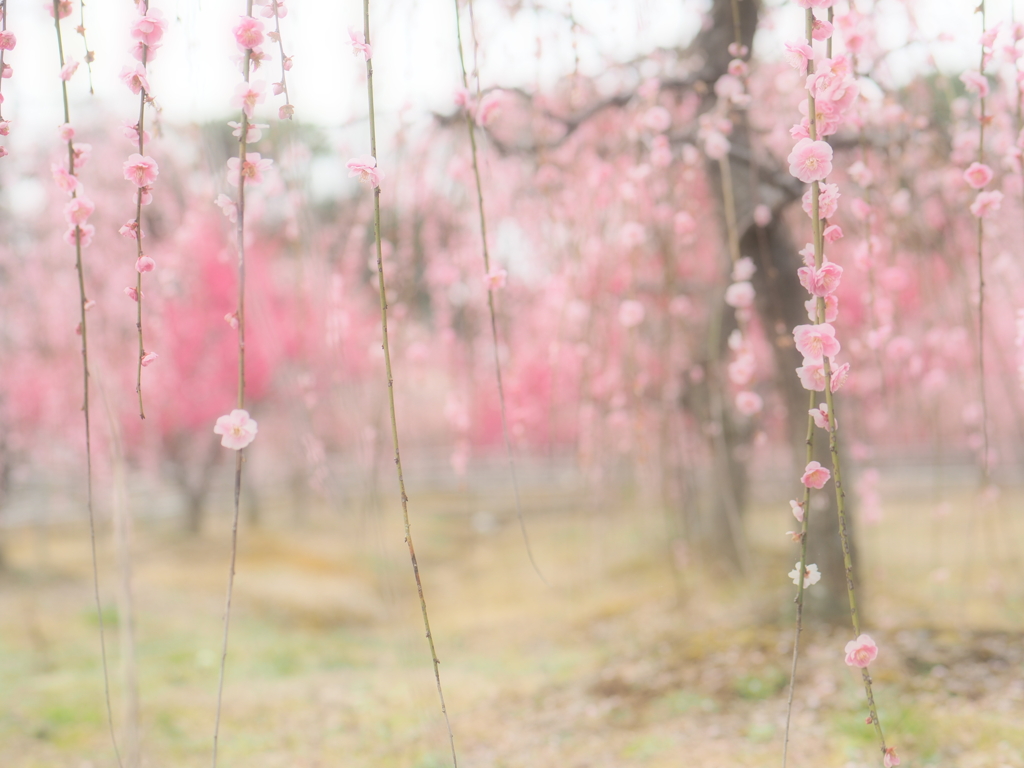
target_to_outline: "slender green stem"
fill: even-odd
[[[140,419],[145,420],[142,389],[142,376],[143,360],[145,353],[143,335],[142,312],[143,297],[142,286],[142,273],[137,271],[136,299],[137,303],[137,315],[136,322],[138,337],[137,383],[136,389],[138,400]],[[142,86],[140,94],[139,116],[137,126],[139,155],[145,155],[144,131],[145,127],[145,107],[148,97],[146,89]],[[137,259],[141,259],[143,255],[142,239],[143,235],[141,215],[143,191],[140,187],[137,191],[136,200],[135,235],[137,246]],[[148,46],[144,45],[142,51],[141,67],[146,68],[148,55]]]
[[[379,295],[381,312],[382,344],[384,355],[392,440],[395,455],[394,459],[399,487],[405,536],[417,590],[426,637],[430,651],[441,710],[447,728],[453,767],[458,768],[454,737],[444,698],[439,669],[440,662],[437,655],[430,626],[426,602],[412,535],[408,507],[408,496],[406,492],[401,456],[394,393],[394,383],[387,322],[387,298],[383,264],[380,205],[380,189],[379,184],[374,187],[374,232],[377,263]],[[371,154],[376,160],[377,155],[372,58],[366,58],[366,64],[370,143]],[[363,0],[364,26],[364,40],[367,45],[371,45],[369,0]]]
[[[239,161],[236,236],[238,257],[237,320],[238,357],[237,390],[237,409],[244,409],[245,399],[245,248],[244,229],[245,197],[245,179],[244,166],[247,150],[248,117],[243,108],[239,139]],[[240,514],[240,498],[244,457],[244,449],[236,452],[233,501],[233,514],[230,559],[223,628],[222,649],[220,664],[212,755],[212,768],[216,768],[218,753],[219,734],[233,592],[233,583],[236,569],[238,529]],[[251,50],[247,49],[242,61],[242,75],[247,84],[250,80]],[[252,17],[253,0],[246,0],[246,15]]]
[[[99,591],[98,562],[96,542],[96,529],[93,498],[88,352],[86,307],[87,301],[82,253],[81,228],[76,225],[75,230],[76,269],[79,289],[81,351],[83,370],[83,411],[85,431],[87,479],[87,507],[89,522],[94,594],[94,599],[97,615],[104,685],[105,702],[110,736],[118,765],[124,767],[114,729],[110,692],[109,673],[106,649],[104,620]],[[65,66],[65,61],[60,23],[59,0],[53,0],[53,13],[61,68]],[[62,94],[65,125],[70,123],[69,101],[66,81],[62,80]],[[75,176],[73,139],[67,139],[68,173]],[[4,5],[4,27],[6,30],[6,16],[7,4],[5,0]],[[72,197],[77,197],[77,190],[72,192]]]
[[[983,484],[987,487],[991,481],[987,394],[985,374],[985,353],[984,349],[985,333],[984,297],[985,291],[983,252],[984,232],[984,217],[979,215],[977,219],[977,268],[979,297],[978,308],[978,362],[980,395],[982,410],[982,426],[983,446],[982,462]],[[980,116],[978,162],[984,165],[985,159],[984,145],[986,118],[986,100],[983,93],[980,97]],[[983,36],[986,31],[986,11],[985,0],[981,0],[978,9],[981,14]],[[982,43],[979,66],[979,74],[984,78],[985,48]]]
[[[499,341],[496,316],[494,290],[488,281],[487,294],[495,373],[499,398],[502,432],[514,493],[518,521],[528,557],[534,571],[544,584],[548,583],[536,562],[529,539],[522,508],[520,491],[513,450],[508,427],[506,403],[499,352]],[[475,131],[475,121],[471,110],[467,108],[465,112],[475,183],[480,233],[485,276],[490,276],[491,266],[488,242],[486,218]],[[469,85],[462,40],[459,0],[455,0],[456,28],[463,87],[468,93]]]

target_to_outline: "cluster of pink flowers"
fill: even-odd
[[[288,97],[286,74],[293,66],[293,57],[285,55],[280,30],[280,19],[288,15],[283,0],[260,0],[254,4],[262,7],[261,16],[274,19],[275,29],[267,30],[263,21],[252,16],[242,16],[232,31],[236,43],[242,54],[242,62],[247,62],[250,71],[257,71],[263,62],[270,61],[271,55],[263,49],[267,41],[278,44],[281,61],[281,79],[272,85],[274,95],[285,95],[285,104],[278,108],[279,119],[290,119],[294,113],[294,108],[290,103]],[[234,101],[236,107],[241,107],[250,120],[253,116],[254,105],[264,102],[266,84],[263,80],[250,83],[249,72],[245,72],[245,82],[239,86]]]
[[[87,223],[88,219],[95,210],[95,204],[85,196],[85,191],[76,174],[77,170],[83,166],[91,154],[91,145],[74,143],[75,130],[69,125],[65,124],[59,127],[59,136],[72,147],[73,160],[69,168],[65,168],[59,163],[53,163],[52,172],[54,180],[60,190],[71,196],[71,200],[64,206],[63,213],[69,228],[64,236],[64,241],[73,246],[78,243],[84,248],[91,245],[95,232],[95,227]]]
[[[16,36],[6,28],[6,16],[7,6],[4,2],[0,19],[1,30],[0,34],[0,136],[8,136],[10,131],[10,122],[2,118],[2,106],[4,99],[2,92],[2,82],[4,78],[8,78],[13,74],[13,70],[5,61],[6,54],[15,48],[17,41]],[[0,145],[0,157],[6,156],[8,152],[5,146]]]

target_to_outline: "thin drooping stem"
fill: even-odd
[[[85,61],[87,68],[89,84],[89,91],[91,95],[94,95],[92,64],[94,60],[94,52],[89,49],[86,34],[85,15],[84,13],[86,4],[84,0],[79,0],[80,18],[80,23],[77,29],[82,38],[84,47],[86,51],[85,57]]]
[[[284,51],[283,42],[280,31],[280,26],[279,7],[278,0],[271,0],[275,26],[274,34],[271,37],[277,41],[281,63],[281,78],[280,82],[282,91],[285,98],[285,106],[281,112],[281,116],[291,120],[293,110],[290,99],[287,82],[287,69],[286,64],[289,60]]]
[[[984,307],[985,284],[984,279],[983,247],[984,233],[984,216],[977,215],[977,269],[979,298],[978,303],[978,362],[980,395],[982,412],[982,428],[983,446],[982,463],[983,485],[988,486],[991,480],[988,422],[987,394],[986,390],[984,342],[985,338],[984,324],[985,320]],[[986,101],[983,91],[980,95],[980,109],[978,163],[984,165],[984,147],[986,116]],[[978,7],[982,20],[982,35],[986,33],[986,17],[985,0],[981,0]],[[984,78],[985,58],[985,45],[982,41],[979,68],[979,74]]]
[[[137,271],[136,295],[137,307],[136,323],[138,339],[137,382],[136,390],[138,399],[140,420],[145,418],[142,389],[142,371],[145,354],[143,335],[142,312],[143,299],[141,271]],[[138,154],[145,156],[145,108],[148,98],[148,94],[143,84],[140,89],[139,117],[137,125],[138,141]],[[136,197],[135,236],[137,247],[137,259],[141,260],[143,256],[142,240],[143,234],[141,217],[142,201],[145,190],[138,188]],[[141,62],[142,68],[146,68],[149,49],[148,45],[143,45]]]
[[[104,619],[99,591],[98,560],[96,542],[96,529],[93,499],[88,348],[86,311],[87,299],[85,287],[81,228],[76,224],[75,231],[76,269],[79,289],[81,351],[83,371],[83,398],[82,407],[85,431],[87,482],[87,507],[89,522],[94,598],[98,623],[106,709],[110,736],[118,766],[124,768],[114,729],[110,692],[109,672],[106,649]],[[60,22],[59,0],[53,0],[53,12],[60,65],[63,70],[65,60]],[[67,81],[62,79],[61,84],[65,125],[70,123],[70,117]],[[75,176],[75,156],[73,139],[69,138],[67,142],[68,156],[68,174]],[[4,23],[6,27],[6,1],[4,7]],[[77,190],[73,190],[72,197],[77,197]]]
[[[239,160],[236,238],[238,255],[237,322],[238,358],[237,381],[237,409],[244,409],[245,401],[245,248],[244,227],[246,175],[243,171],[246,159],[249,122],[248,116],[243,108],[239,136]],[[234,580],[237,558],[238,527],[240,515],[240,498],[245,449],[238,449],[236,453],[234,478],[233,511],[229,570],[224,613],[223,631],[212,754],[212,768],[216,768],[217,762],[220,724]],[[242,63],[243,80],[248,83],[250,79],[251,49],[246,49]],[[252,18],[253,0],[246,0],[246,15]]]
[[[853,628],[856,636],[860,636],[861,629],[854,584],[852,555],[845,501],[846,497],[838,449],[837,430],[838,416],[833,395],[831,361],[827,355],[823,355],[824,390],[827,407],[829,446],[832,468],[832,478],[835,488],[839,529],[844,562],[845,576]],[[814,236],[815,270],[820,270],[824,263],[824,238],[819,206],[820,183],[816,181],[811,184],[811,201]],[[868,668],[863,667],[862,676],[870,717],[878,738],[883,757],[886,751],[885,740],[873,696],[872,681]],[[810,139],[817,140],[816,109],[814,93],[808,90],[808,108]],[[806,13],[806,35],[809,45],[813,45],[813,9],[808,9]],[[825,319],[825,299],[819,296],[816,302],[818,323]],[[809,61],[809,72],[812,65]]]
[[[537,565],[529,539],[522,508],[520,491],[512,444],[508,427],[506,404],[499,350],[499,341],[495,307],[494,288],[490,281],[491,269],[483,191],[478,158],[474,115],[467,106],[465,113],[468,134],[470,142],[472,166],[474,174],[485,277],[487,281],[487,296],[493,351],[493,358],[499,401],[503,437],[514,494],[517,516],[528,558],[537,576],[547,585],[547,581]],[[459,1],[455,0],[456,28],[463,87],[469,93],[469,84],[462,40]]]
[[[426,602],[411,530],[407,496],[402,465],[394,393],[394,382],[391,359],[387,320],[387,298],[383,262],[383,253],[381,235],[380,188],[379,183],[374,185],[374,231],[381,317],[382,345],[384,356],[394,460],[399,487],[405,537],[417,590],[426,637],[430,651],[441,710],[447,729],[452,759],[454,768],[458,766],[453,733],[444,698],[439,669],[439,662],[430,626]],[[372,157],[376,160],[377,156],[372,57],[367,56],[366,64],[370,149]],[[371,46],[369,0],[363,0],[364,41]]]

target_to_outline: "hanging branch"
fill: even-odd
[[[257,433],[257,423],[245,409],[245,239],[244,235],[246,183],[258,184],[263,180],[262,174],[273,162],[247,150],[247,144],[259,137],[259,127],[250,123],[256,105],[265,99],[261,84],[250,84],[250,70],[263,56],[261,49],[265,36],[264,23],[252,17],[253,0],[246,0],[246,13],[232,31],[238,45],[242,51],[242,68],[243,82],[239,84],[233,101],[241,108],[241,120],[234,134],[239,140],[238,156],[228,160],[228,182],[238,187],[237,203],[222,195],[217,201],[229,219],[236,223],[236,245],[238,253],[237,310],[225,318],[237,332],[238,363],[236,408],[226,415],[218,417],[213,433],[222,435],[222,446],[236,451],[230,560],[225,608],[212,755],[212,767],[216,768],[234,578],[236,565],[238,530],[244,449],[253,442]]]
[[[382,345],[384,356],[394,460],[398,480],[405,536],[417,590],[426,637],[431,656],[441,710],[447,729],[454,768],[458,766],[453,733],[444,698],[439,669],[440,662],[436,652],[411,531],[407,496],[401,459],[394,393],[394,385],[387,320],[387,303],[381,234],[380,195],[380,183],[384,174],[378,169],[373,83],[372,51],[370,29],[369,0],[363,0],[363,31],[349,30],[353,51],[364,56],[366,68],[370,148],[370,157],[351,159],[347,164],[351,176],[356,176],[372,185],[374,204],[374,231],[381,317]]]
[[[467,102],[464,110],[471,151],[471,156],[475,182],[480,233],[485,276],[495,372],[499,401],[503,437],[514,493],[517,516],[526,552],[534,571],[544,584],[550,586],[538,566],[533,553],[524,519],[519,485],[511,439],[508,427],[507,412],[500,355],[495,305],[495,291],[504,286],[507,275],[504,269],[492,270],[490,259],[482,184],[479,167],[474,110],[469,108],[469,83],[462,40],[459,1],[455,0],[456,29],[462,80]],[[474,59],[477,44],[474,27],[472,31],[474,44]],[[478,80],[476,111],[480,109]]]
[[[91,244],[96,229],[86,221],[96,207],[85,195],[76,172],[88,159],[90,148],[84,144],[76,146],[74,142],[75,132],[71,125],[67,84],[77,68],[77,64],[71,59],[65,60],[60,20],[72,14],[71,0],[54,0],[49,10],[54,19],[60,65],[64,123],[59,132],[67,147],[67,168],[54,167],[54,178],[59,188],[72,197],[63,210],[70,227],[64,240],[74,246],[79,290],[80,321],[78,331],[80,335],[83,377],[83,396],[82,407],[85,429],[87,484],[87,508],[89,521],[93,579],[93,590],[98,623],[106,709],[110,735],[118,766],[123,766],[113,724],[103,611],[99,593],[98,562],[96,543],[96,530],[93,498],[87,321],[86,312],[94,304],[86,296],[82,251]],[[7,4],[5,0],[3,5],[5,30]]]

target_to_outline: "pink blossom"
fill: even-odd
[[[225,315],[224,319],[228,324],[231,328],[237,330],[239,326],[238,316],[237,312],[233,312]]]
[[[70,124],[66,123],[58,127],[58,132],[62,141],[72,141],[75,135],[75,130]]]
[[[13,75],[13,68],[9,65],[5,63],[3,66],[2,71],[0,71],[0,77],[5,78],[11,78]]]
[[[1002,192],[996,190],[991,191],[979,192],[974,202],[970,207],[971,214],[979,218],[987,218],[1000,209],[1003,196]]]
[[[9,135],[10,131],[10,121],[4,120],[0,120],[0,136],[5,136]]]
[[[978,94],[982,99],[989,95],[989,84],[987,78],[980,72],[971,70],[963,73],[959,78],[964,84],[967,91]]]
[[[974,162],[968,167],[964,173],[964,179],[973,189],[982,189],[990,182],[993,177],[993,173],[990,167],[982,163]]]
[[[0,32],[0,50],[6,51],[10,51],[14,49],[17,43],[16,36],[10,31],[5,30]]]
[[[126,120],[122,122],[121,132],[124,137],[137,146],[140,139],[138,129],[138,122],[130,120]],[[150,140],[150,135],[148,131],[143,131],[143,143],[148,143]]]
[[[735,281],[748,281],[756,273],[757,269],[752,259],[748,256],[744,256],[737,260],[733,266],[731,278]]]
[[[249,119],[252,119],[254,111],[256,105],[264,102],[266,97],[264,81],[254,81],[253,83],[241,82],[237,87],[232,100],[232,105],[237,108],[240,108]]]
[[[829,413],[827,403],[821,403],[818,408],[809,410],[809,414],[812,418],[816,426],[826,430],[830,429],[830,424]]]
[[[488,291],[494,291],[503,288],[506,284],[508,272],[503,269],[492,269],[492,270],[484,276],[484,281]]]
[[[227,217],[230,222],[235,223],[237,222],[237,206],[233,200],[222,192],[214,201],[217,206],[221,208],[223,214]]]
[[[377,166],[376,158],[369,156],[354,158],[348,161],[346,165],[349,171],[349,177],[358,177],[360,181],[369,183],[372,187],[377,188],[384,176]]]
[[[835,328],[827,323],[818,325],[801,325],[794,328],[793,334],[797,349],[804,357],[804,364],[810,363],[821,362],[824,357],[833,358],[840,350],[840,343],[835,338]]]
[[[834,370],[832,372],[830,383],[830,391],[834,393],[841,389],[845,384],[848,378],[850,370],[850,363],[844,363]]]
[[[126,287],[123,292],[133,301],[138,302],[140,295],[145,296],[139,293],[135,287]]]
[[[66,63],[59,72],[60,79],[66,82],[70,80],[77,70],[79,66],[79,62],[74,59],[69,57]]]
[[[90,158],[92,151],[92,147],[90,144],[80,143],[75,143],[73,146],[73,167],[76,169],[83,167]]]
[[[123,164],[123,174],[125,179],[131,182],[137,187],[151,186],[155,181],[159,173],[158,165],[154,159],[148,156],[144,156],[133,152]]]
[[[798,270],[798,276],[801,283],[813,296],[824,297],[834,293],[840,284],[843,269],[838,265],[827,261],[820,269],[815,269],[811,266],[803,267]]]
[[[58,9],[58,17],[62,19],[66,18],[72,14],[73,10],[73,4],[72,0],[59,0]],[[54,15],[54,8],[52,2],[48,2],[46,6],[49,14],[53,19]]]
[[[248,144],[258,142],[262,137],[262,129],[269,128],[268,124],[247,123],[246,142]],[[241,138],[242,124],[234,121],[229,121],[228,125],[233,128],[232,135],[237,138]]]
[[[795,369],[803,387],[810,391],[824,391],[825,385],[824,367],[822,363],[810,363]]]
[[[143,367],[146,367],[153,363],[159,356],[157,353],[151,352],[143,355],[140,362]]]
[[[756,359],[751,353],[745,353],[737,356],[735,360],[728,364],[727,369],[728,376],[731,382],[739,387],[743,387],[750,383],[756,370]]]
[[[148,95],[150,91],[146,70],[140,63],[133,67],[122,67],[120,74],[120,79],[134,94],[138,95],[144,91]]]
[[[832,147],[824,141],[813,141],[808,138],[799,140],[787,159],[790,165],[790,173],[804,183],[809,183],[822,180],[831,173],[833,152]]]
[[[756,225],[760,227],[767,227],[769,223],[771,223],[773,216],[771,209],[766,205],[760,204],[755,207],[753,214],[753,219]]]
[[[153,271],[155,268],[155,262],[150,256],[143,255],[138,258],[135,266],[136,270],[141,274]]]
[[[250,16],[242,16],[238,24],[233,28],[232,32],[239,47],[243,50],[250,50],[255,49],[263,44],[265,30],[263,22]]]
[[[95,307],[97,301],[89,299],[84,302],[83,307],[86,311],[88,311]]]
[[[843,232],[839,225],[834,224],[829,226],[824,230],[823,235],[824,240],[828,243],[832,243],[837,241],[843,237]]]
[[[70,173],[60,165],[55,164],[51,167],[54,180],[59,188],[64,192],[70,194],[79,189],[80,184],[76,176]]]
[[[91,245],[95,232],[95,227],[89,223],[76,226],[71,226],[64,236],[65,242],[72,246],[78,245],[83,248],[87,248]]]
[[[169,23],[158,9],[148,8],[145,15],[138,17],[132,25],[131,30],[131,36],[145,45],[151,48],[159,45]]]
[[[822,219],[830,218],[835,215],[838,207],[838,200],[841,195],[838,190],[838,184],[825,183],[819,186],[819,217]],[[802,205],[803,209],[808,216],[813,216],[811,189],[808,189],[803,196]]]
[[[815,19],[813,23],[812,32],[812,36],[814,40],[822,41],[831,37],[834,31],[834,26],[827,21],[820,19]]]
[[[803,583],[804,589],[819,582],[821,578],[821,574],[818,570],[817,564],[808,564],[805,569],[803,579]],[[799,585],[800,564],[798,561],[792,571],[788,574],[795,584]]]
[[[749,281],[742,281],[731,284],[726,290],[724,299],[726,304],[738,309],[745,309],[753,306],[756,293],[754,288]]]
[[[869,635],[862,634],[854,640],[849,642],[845,647],[846,656],[844,661],[847,665],[865,668],[877,657],[878,651],[878,647]]]
[[[751,416],[760,412],[763,407],[763,400],[757,393],[749,391],[742,391],[736,394],[735,403],[737,411],[746,416]]]
[[[85,223],[90,215],[95,211],[95,204],[87,198],[80,196],[74,198],[66,204],[63,210],[65,218],[69,225],[74,226],[79,226]]]
[[[837,295],[833,294],[828,296],[824,297],[825,305],[825,314],[824,321],[827,323],[833,323],[838,317],[838,309],[839,301]],[[818,322],[817,311],[817,297],[813,297],[804,303],[807,310],[809,318],[813,324]]]
[[[626,328],[632,328],[641,324],[645,317],[645,307],[641,302],[634,300],[626,300],[621,303],[618,312],[618,320],[621,325]]]
[[[821,490],[831,477],[831,473],[828,469],[821,466],[819,462],[815,461],[811,461],[807,465],[801,481],[805,487]]]
[[[239,157],[232,157],[227,162],[228,171],[227,176],[228,183],[234,186],[238,186],[240,177],[250,184],[260,184],[263,180],[263,172],[269,170],[273,162],[271,159],[262,159],[260,153],[246,153],[246,162],[240,163]]]
[[[837,0],[795,0],[795,4],[800,7],[806,9],[826,9],[832,7]]]
[[[293,119],[295,109],[294,105],[288,104],[280,106],[278,111],[279,119],[283,120],[288,119]]]
[[[791,511],[793,515],[798,522],[802,523],[804,519],[804,507],[803,502],[795,500],[790,500]]]
[[[731,144],[727,138],[721,133],[717,131],[710,131],[705,139],[705,151],[709,159],[720,160],[728,154],[731,148]]]
[[[883,761],[884,768],[892,768],[901,764],[900,758],[897,756],[895,747],[888,747],[885,751]]]
[[[728,69],[728,73],[734,77],[739,78],[745,78],[749,73],[749,67],[747,63],[740,59],[733,59],[729,62]]]
[[[814,58],[813,50],[810,46],[803,42],[791,42],[785,44],[785,59],[788,64],[801,72],[806,72],[808,61]]]
[[[363,55],[365,61],[369,61],[372,55],[371,45],[367,44],[363,32],[351,27],[348,30],[350,39],[350,43],[352,47],[353,55]]]
[[[251,418],[248,412],[242,409],[235,409],[228,415],[219,417],[213,430],[215,434],[222,435],[222,446],[235,450],[241,450],[253,442],[257,432],[257,422]]]

